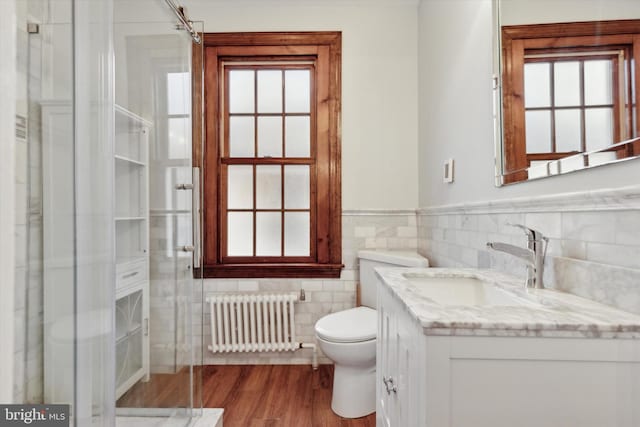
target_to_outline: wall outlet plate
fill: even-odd
[[[454,160],[451,158],[446,160],[443,166],[443,182],[446,183],[453,183],[454,179]]]

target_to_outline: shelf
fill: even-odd
[[[121,217],[115,217],[115,221],[143,221],[147,219],[146,217],[140,216],[123,216]]]
[[[119,106],[115,107],[115,157],[122,162],[126,162],[132,165],[141,166],[146,166],[148,146],[148,136],[152,123],[138,115]]]
[[[116,119],[116,123],[124,119],[130,122],[148,127],[151,127],[153,123],[151,121],[144,118],[137,114],[132,112],[125,108],[119,105],[115,105]]]
[[[142,166],[146,166],[146,164],[140,161],[136,160],[135,159],[120,155],[114,155],[115,159],[135,165]]]

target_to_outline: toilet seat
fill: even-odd
[[[367,341],[375,339],[377,334],[377,311],[368,307],[363,306],[329,314],[318,320],[315,326],[316,333],[318,337],[326,341],[340,343],[354,343]]]

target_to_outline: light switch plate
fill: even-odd
[[[454,179],[454,160],[451,158],[446,160],[443,166],[443,182],[446,183],[453,183]]]

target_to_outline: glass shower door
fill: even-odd
[[[131,222],[121,226],[123,240],[135,250],[143,248],[140,259],[146,260],[147,279],[138,281],[139,286],[131,286],[116,295],[116,403],[118,416],[143,416],[185,418],[185,423],[194,408],[201,408],[199,369],[195,367],[201,364],[200,343],[201,336],[194,326],[200,323],[202,283],[197,275],[200,253],[199,207],[200,189],[198,159],[193,158],[193,133],[202,131],[193,129],[192,112],[192,79],[201,78],[201,70],[192,70],[192,51],[202,46],[194,43],[188,33],[181,28],[162,2],[157,2],[158,10],[146,11],[145,16],[164,16],[167,20],[137,20],[129,7],[120,16],[116,2],[114,33],[116,60],[116,158],[119,154],[118,115],[127,116],[128,124],[123,126],[122,153],[132,143],[141,147],[132,165],[119,166],[123,159],[116,159],[116,181],[123,176],[121,190],[127,195],[124,200],[135,200],[143,207],[140,218],[123,211],[123,219],[131,216]],[[134,272],[122,267],[123,277]],[[132,339],[138,331],[142,334],[139,340]],[[133,366],[128,362],[142,361]]]

